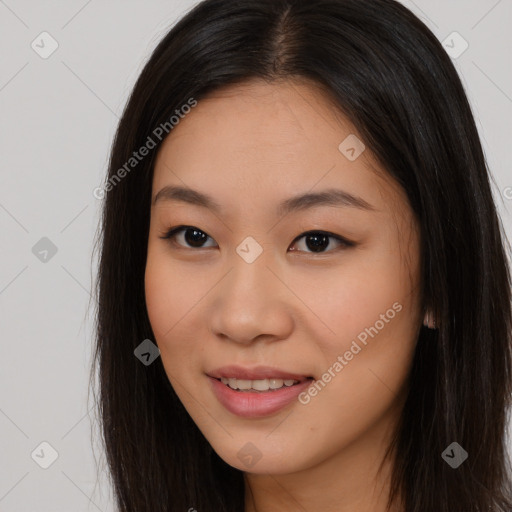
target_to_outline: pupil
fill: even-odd
[[[308,248],[314,252],[320,252],[328,246],[328,236],[322,234],[320,235],[308,235],[306,238],[306,244]]]
[[[207,237],[204,233],[198,230],[189,228],[185,232],[185,239],[188,244],[195,247],[200,247],[202,243],[204,243]],[[189,236],[190,233],[193,233],[193,236]]]

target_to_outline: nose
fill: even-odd
[[[231,269],[222,281],[214,288],[209,319],[211,332],[216,336],[242,344],[248,344],[258,339],[266,339],[270,341],[288,338],[294,327],[293,312],[293,294],[287,287],[278,271],[273,270],[267,265],[268,261],[262,257],[251,263],[247,263],[236,255]]]

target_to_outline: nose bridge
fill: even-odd
[[[264,249],[259,243],[260,251],[252,240],[246,240],[239,245],[235,253],[230,258],[229,265],[231,269],[219,287],[215,299],[215,306],[212,313],[211,326],[216,335],[224,335],[236,341],[247,342],[262,334],[277,336],[284,336],[292,323],[286,308],[281,307],[284,299],[283,290],[278,289],[284,286],[268,267],[272,267],[272,250],[268,247]]]
[[[235,252],[230,259],[230,265],[232,269],[227,279],[226,288],[226,298],[233,300],[244,310],[244,304],[237,301],[245,301],[245,307],[258,308],[269,302],[261,299],[268,296],[275,287],[275,277],[268,267],[271,265],[271,250],[269,246],[264,247],[249,236],[237,247]]]

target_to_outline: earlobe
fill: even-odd
[[[430,310],[428,311],[427,311],[424,318],[423,325],[430,329],[436,329],[437,325],[434,317]]]

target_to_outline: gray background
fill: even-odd
[[[92,401],[87,392],[93,335],[91,290],[96,271],[92,245],[99,218],[100,201],[92,195],[106,171],[108,153],[117,122],[135,80],[149,54],[171,25],[196,2],[169,0],[136,1],[92,0],[54,1],[0,0],[0,142],[1,146],[0,201],[0,316],[3,352],[0,361],[0,512],[60,512],[94,510],[113,511],[112,495],[104,469],[104,455],[98,442],[97,423],[91,411]],[[452,57],[465,85],[473,109],[495,185],[495,197],[509,238],[512,238],[512,180],[510,151],[512,102],[512,85],[510,64],[512,7],[510,0],[450,1],[402,0],[451,50],[461,52],[463,41],[450,35],[456,30],[470,46],[460,56]],[[39,55],[51,49],[51,39],[39,35],[46,30],[60,46],[46,60]],[[48,442],[59,457],[45,470],[41,466],[52,462],[52,449],[40,443]]]

